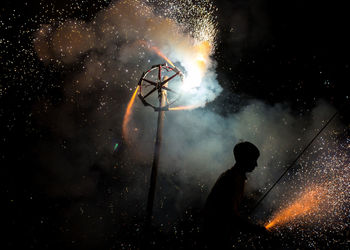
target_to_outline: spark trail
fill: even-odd
[[[196,105],[193,105],[191,106],[181,106],[169,108],[170,111],[174,111],[185,110],[190,110],[195,109],[201,106]]]
[[[164,55],[157,47],[153,46],[149,47],[159,56],[169,63],[171,66],[175,67],[175,65],[171,62],[169,58]]]
[[[277,213],[269,223],[265,225],[265,228],[269,230],[273,227],[284,224],[301,217],[309,214],[318,210],[320,204],[325,197],[326,192],[321,186],[315,186],[300,195],[300,197],[293,202],[286,208]]]
[[[123,137],[126,142],[129,143],[128,126],[129,120],[130,122],[130,118],[132,111],[132,107],[134,103],[136,96],[138,92],[139,87],[138,85],[134,92],[129,102],[124,116],[122,128]]]
[[[292,230],[294,234],[298,234],[301,228],[310,229],[311,233],[307,235],[310,242],[316,238],[321,239],[329,232],[335,233],[340,232],[349,227],[350,187],[350,176],[349,147],[350,143],[348,129],[340,130],[332,129],[323,136],[319,138],[315,144],[299,162],[300,168],[289,185],[287,197],[295,195],[291,202],[286,201],[280,207],[270,220],[265,224],[265,228],[269,230],[276,230],[285,229]],[[338,136],[343,133],[346,139]]]
[[[141,44],[150,50],[154,52],[160,57],[162,58],[172,66],[175,67],[175,65],[171,62],[169,58],[165,56],[165,55],[158,47],[150,45],[150,44],[145,41],[139,41]]]

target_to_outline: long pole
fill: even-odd
[[[161,87],[158,93],[159,97],[159,107],[158,114],[157,131],[155,145],[153,161],[152,168],[151,176],[150,185],[148,196],[147,204],[146,225],[145,223],[146,230],[149,230],[151,225],[153,209],[153,205],[155,196],[156,184],[158,168],[162,138],[163,123],[164,119],[165,111],[162,110],[162,107],[164,107],[166,103],[166,91],[162,88]]]

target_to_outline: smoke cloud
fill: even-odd
[[[234,158],[232,152],[234,145],[242,140],[254,143],[261,150],[261,155],[258,161],[258,168],[250,174],[246,189],[246,193],[258,192],[262,194],[278,177],[283,171],[296,157],[322,126],[330,117],[334,111],[332,107],[322,102],[307,116],[293,116],[287,106],[279,105],[271,106],[253,99],[249,104],[241,108],[239,112],[225,117],[205,109],[201,109],[190,111],[170,112],[166,115],[160,168],[161,178],[169,178],[165,185],[172,183],[177,184],[162,188],[165,197],[173,197],[172,203],[177,205],[173,213],[175,214],[189,206],[192,201],[198,202],[199,207],[203,203],[209,190],[221,173],[234,165]],[[137,132],[131,134],[134,138],[134,151],[144,153],[138,159],[148,158],[151,163],[156,122],[156,114],[149,112],[144,112],[140,106],[135,113],[130,124],[131,128],[137,128]],[[139,131],[154,132],[140,135]],[[199,196],[202,200],[198,201]]]

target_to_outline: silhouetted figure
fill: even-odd
[[[254,232],[263,231],[262,227],[252,224],[240,216],[239,209],[243,196],[247,172],[252,172],[257,165],[257,160],[260,154],[258,148],[250,142],[241,142],[234,147],[233,152],[236,162],[234,166],[225,172],[218,178],[207,199],[204,209],[204,236],[210,249],[222,249],[232,247],[235,238],[236,238],[243,234]]]

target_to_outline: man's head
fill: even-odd
[[[249,142],[241,142],[237,144],[236,144],[233,150],[233,153],[237,164],[244,169],[245,172],[250,172],[254,170],[257,165],[257,160],[260,155],[260,153],[257,147],[253,144]]]

